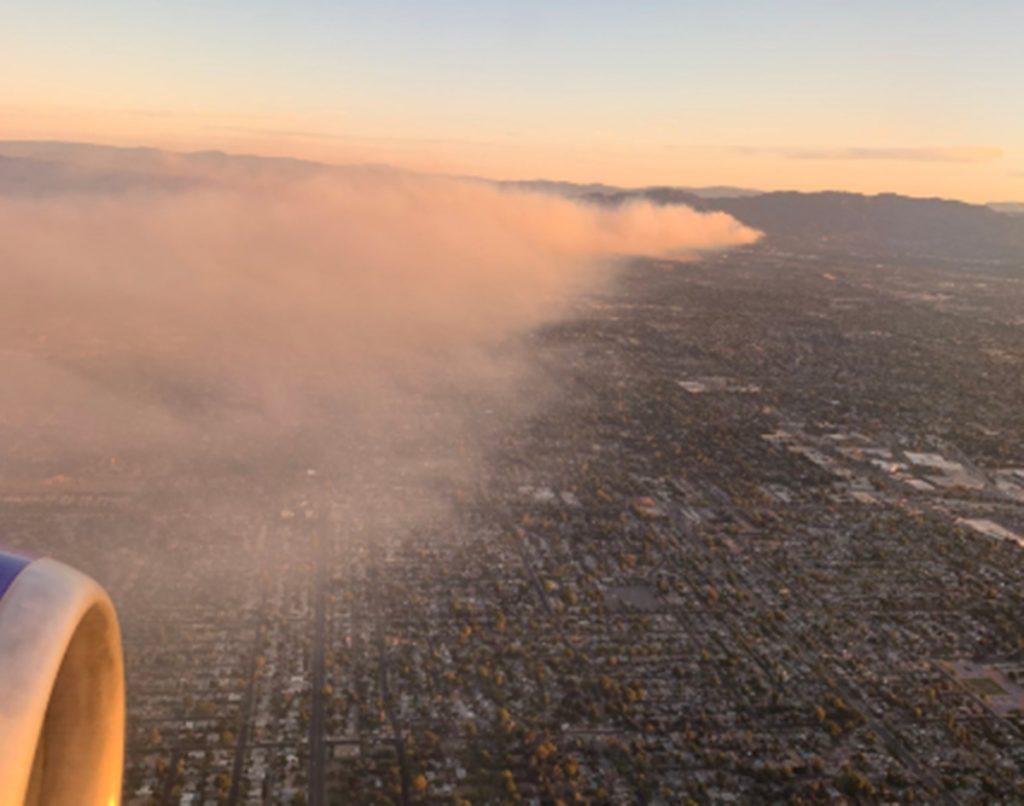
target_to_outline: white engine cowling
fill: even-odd
[[[119,804],[124,750],[124,680],[120,632],[113,604],[102,588],[86,575],[48,558],[31,561],[0,552],[0,805],[85,806]]]

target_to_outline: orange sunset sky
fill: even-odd
[[[349,3],[220,0],[200,3],[41,0],[0,10],[0,139],[55,139],[294,156],[334,162],[385,162],[418,169],[504,178],[544,178],[617,184],[730,185],[766,189],[838,189],[957,198],[976,202],[1024,200],[1024,99],[1017,84],[1024,73],[1024,4],[1008,2],[813,3],[809,2],[523,2]]]

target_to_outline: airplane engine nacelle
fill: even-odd
[[[47,557],[33,561],[0,552],[0,806],[20,804],[92,806],[119,803],[124,749],[124,682],[120,632],[113,604],[102,588],[89,577]]]

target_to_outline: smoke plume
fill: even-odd
[[[0,478],[23,479],[117,473],[182,482],[205,473],[238,470],[265,476],[316,467],[338,476],[372,468],[404,478],[418,466],[428,473],[466,472],[481,422],[500,422],[524,409],[530,374],[516,340],[563,314],[573,298],[607,279],[609,265],[630,254],[684,258],[753,240],[756,235],[727,216],[639,203],[609,210],[547,195],[499,189],[486,183],[413,175],[387,169],[275,170],[241,161],[147,156],[142,171],[135,153],[120,168],[113,157],[101,169],[53,159],[20,166],[18,191],[0,195],[0,369],[6,381],[0,389]],[[46,181],[33,193],[33,169]]]

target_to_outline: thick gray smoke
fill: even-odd
[[[418,176],[383,169],[269,170],[261,163],[147,155],[141,174],[137,156],[114,156],[103,165],[21,160],[16,190],[0,196],[0,372],[6,381],[0,388],[0,479],[118,475],[181,481],[209,472],[291,473],[310,465],[340,476],[374,467],[385,474],[469,472],[481,422],[498,422],[524,409],[530,377],[515,340],[562,313],[573,297],[603,280],[609,262],[622,255],[685,256],[752,241],[757,236],[729,217],[641,204],[606,210],[544,195],[499,190],[484,183]]]

